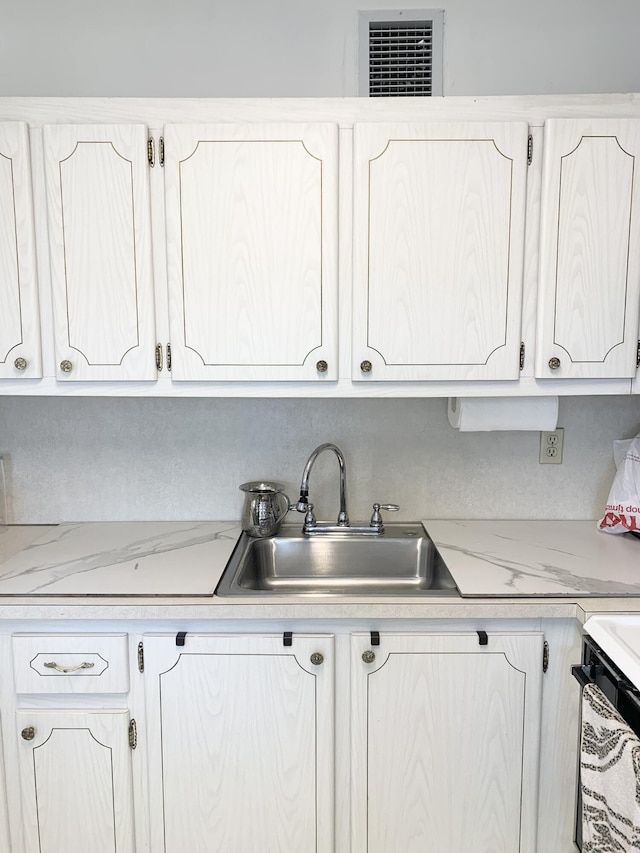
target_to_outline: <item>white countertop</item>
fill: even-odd
[[[83,613],[99,619],[115,613],[132,618],[166,618],[168,614],[230,618],[341,618],[345,616],[372,618],[421,618],[428,615],[447,617],[483,613],[490,615],[567,615],[570,603],[579,601],[586,612],[595,612],[599,598],[606,609],[640,610],[640,540],[598,532],[594,521],[447,521],[427,520],[423,522],[452,573],[463,597],[436,598],[396,597],[389,599],[358,596],[342,597],[266,596],[248,599],[213,597],[214,591],[240,533],[239,522],[123,522],[63,524],[54,526],[0,528],[0,615],[10,619],[30,612],[62,616]]]
[[[159,596],[175,598],[212,595],[241,532],[239,522],[114,522],[66,524],[44,528],[7,527],[0,537],[0,596]]]
[[[599,531],[594,521],[447,521],[425,520],[424,525],[454,577],[462,596],[479,597],[547,596],[554,597],[640,597],[640,540],[628,534],[614,535]]]

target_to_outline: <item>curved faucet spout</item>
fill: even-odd
[[[307,461],[303,471],[300,488],[300,496],[296,508],[300,512],[308,513],[305,519],[305,530],[315,526],[315,518],[312,512],[313,506],[308,502],[309,492],[309,477],[314,464],[318,456],[325,450],[332,450],[337,458],[340,471],[340,508],[336,526],[343,527],[349,526],[349,520],[346,505],[346,465],[343,453],[337,446],[331,443],[323,443],[314,449]]]

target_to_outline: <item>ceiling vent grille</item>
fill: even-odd
[[[395,12],[385,13],[372,13],[361,13],[361,58],[364,53],[367,58],[366,72],[361,61],[360,71],[361,89],[360,94],[376,97],[432,96],[442,94],[442,12],[419,13],[419,21],[414,10],[410,21],[406,16],[410,13]]]

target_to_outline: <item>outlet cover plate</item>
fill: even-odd
[[[540,451],[539,460],[540,464],[561,464],[563,456],[564,428],[558,428],[553,431],[541,431],[540,436]]]

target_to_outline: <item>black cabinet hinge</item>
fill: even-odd
[[[370,634],[370,644],[373,646],[379,646],[380,644],[380,635],[378,631],[371,631]]]
[[[293,643],[292,636],[292,632],[286,630],[283,634],[283,644],[286,648],[292,646],[292,641]]]
[[[486,632],[482,630],[479,630],[478,632],[477,630],[479,645],[484,646],[488,645],[488,636]]]
[[[185,631],[181,631],[176,634],[176,636],[175,640],[176,646],[183,647],[185,644],[185,640],[187,632]]]

